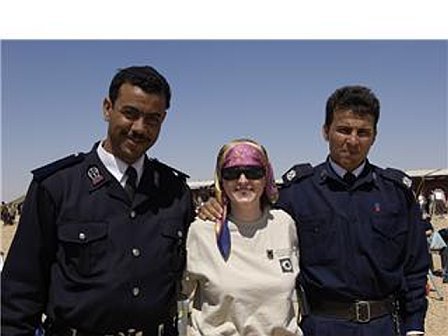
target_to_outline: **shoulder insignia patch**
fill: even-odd
[[[409,176],[404,176],[402,180],[403,184],[409,188],[412,186],[412,182],[411,178],[407,177]]]
[[[161,162],[158,160],[154,158],[151,158],[150,161],[151,162],[157,165],[162,169],[167,170],[171,172],[175,175],[179,177],[184,180],[185,180],[191,177],[189,175],[166,164]]]
[[[403,172],[397,169],[391,168],[387,168],[383,170],[383,176],[395,182],[400,185],[405,187],[406,189],[410,189],[412,186],[412,179],[407,175]]]
[[[38,181],[42,181],[42,180],[60,170],[71,166],[83,161],[85,157],[85,153],[76,153],[51,163],[39,168],[32,170],[33,178]]]
[[[313,167],[308,163],[304,164],[299,164],[294,166],[285,173],[282,177],[284,183],[287,184],[293,183],[305,177],[313,174]]]

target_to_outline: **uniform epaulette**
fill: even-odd
[[[381,171],[381,175],[386,178],[407,189],[410,189],[412,186],[412,179],[402,171],[397,169],[391,168],[386,168]]]
[[[290,184],[313,174],[313,168],[311,164],[307,163],[305,164],[299,164],[294,166],[285,173],[282,177],[284,184]]]
[[[76,153],[41,167],[36,169],[32,170],[34,180],[41,181],[47,177],[53,174],[61,169],[69,167],[83,161],[85,157],[85,153]]]
[[[161,162],[158,160],[154,158],[151,158],[150,161],[154,163],[160,167],[162,169],[168,170],[175,174],[177,176],[184,180],[185,180],[191,177],[187,174],[170,166],[166,164]]]

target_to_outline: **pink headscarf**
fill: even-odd
[[[224,146],[220,151],[215,173],[215,195],[218,200],[223,206],[223,214],[221,220],[217,220],[215,225],[218,247],[225,260],[228,259],[230,252],[230,235],[227,224],[227,217],[228,199],[222,188],[222,184],[221,169],[236,166],[260,166],[264,168],[266,173],[265,175],[266,183],[264,194],[271,205],[278,199],[278,190],[275,181],[272,167],[269,161],[266,151],[262,146],[251,140],[242,139],[244,140],[236,140]]]
[[[221,169],[236,166],[260,166],[264,168],[266,173],[266,184],[264,193],[271,204],[275,203],[278,198],[278,189],[275,182],[273,171],[266,152],[262,146],[250,140],[235,140],[221,149],[222,153],[218,159],[215,174],[215,189],[217,199],[224,205],[226,205],[228,201],[226,196],[223,192],[221,185],[222,184]]]

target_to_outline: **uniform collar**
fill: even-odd
[[[125,173],[129,165],[122,160],[110,153],[106,151],[103,147],[104,140],[97,147],[97,153],[100,160],[111,175],[124,187],[127,179]],[[136,169],[137,173],[137,185],[140,180],[143,173],[143,169],[144,159],[145,155],[143,155],[136,161],[131,165]]]
[[[319,180],[321,184],[328,182],[328,178],[332,180],[338,180],[342,179],[343,174],[345,174],[346,170],[338,165],[328,156],[326,161],[321,165],[319,176]],[[377,174],[374,167],[370,163],[367,158],[359,167],[357,167],[353,173],[357,176],[356,184],[361,185],[367,183],[373,183],[375,186],[377,182]]]
[[[339,177],[343,178],[345,176],[344,175],[349,171],[339,165],[329,157],[329,163],[331,167],[334,171]],[[364,160],[360,166],[359,166],[350,173],[354,174],[357,178],[362,172],[366,164],[366,160]]]

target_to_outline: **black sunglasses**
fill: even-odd
[[[254,180],[263,178],[265,175],[265,170],[263,167],[259,166],[235,166],[233,167],[223,168],[221,172],[221,175],[224,180],[235,180],[240,178],[241,174],[244,174],[247,179]]]

